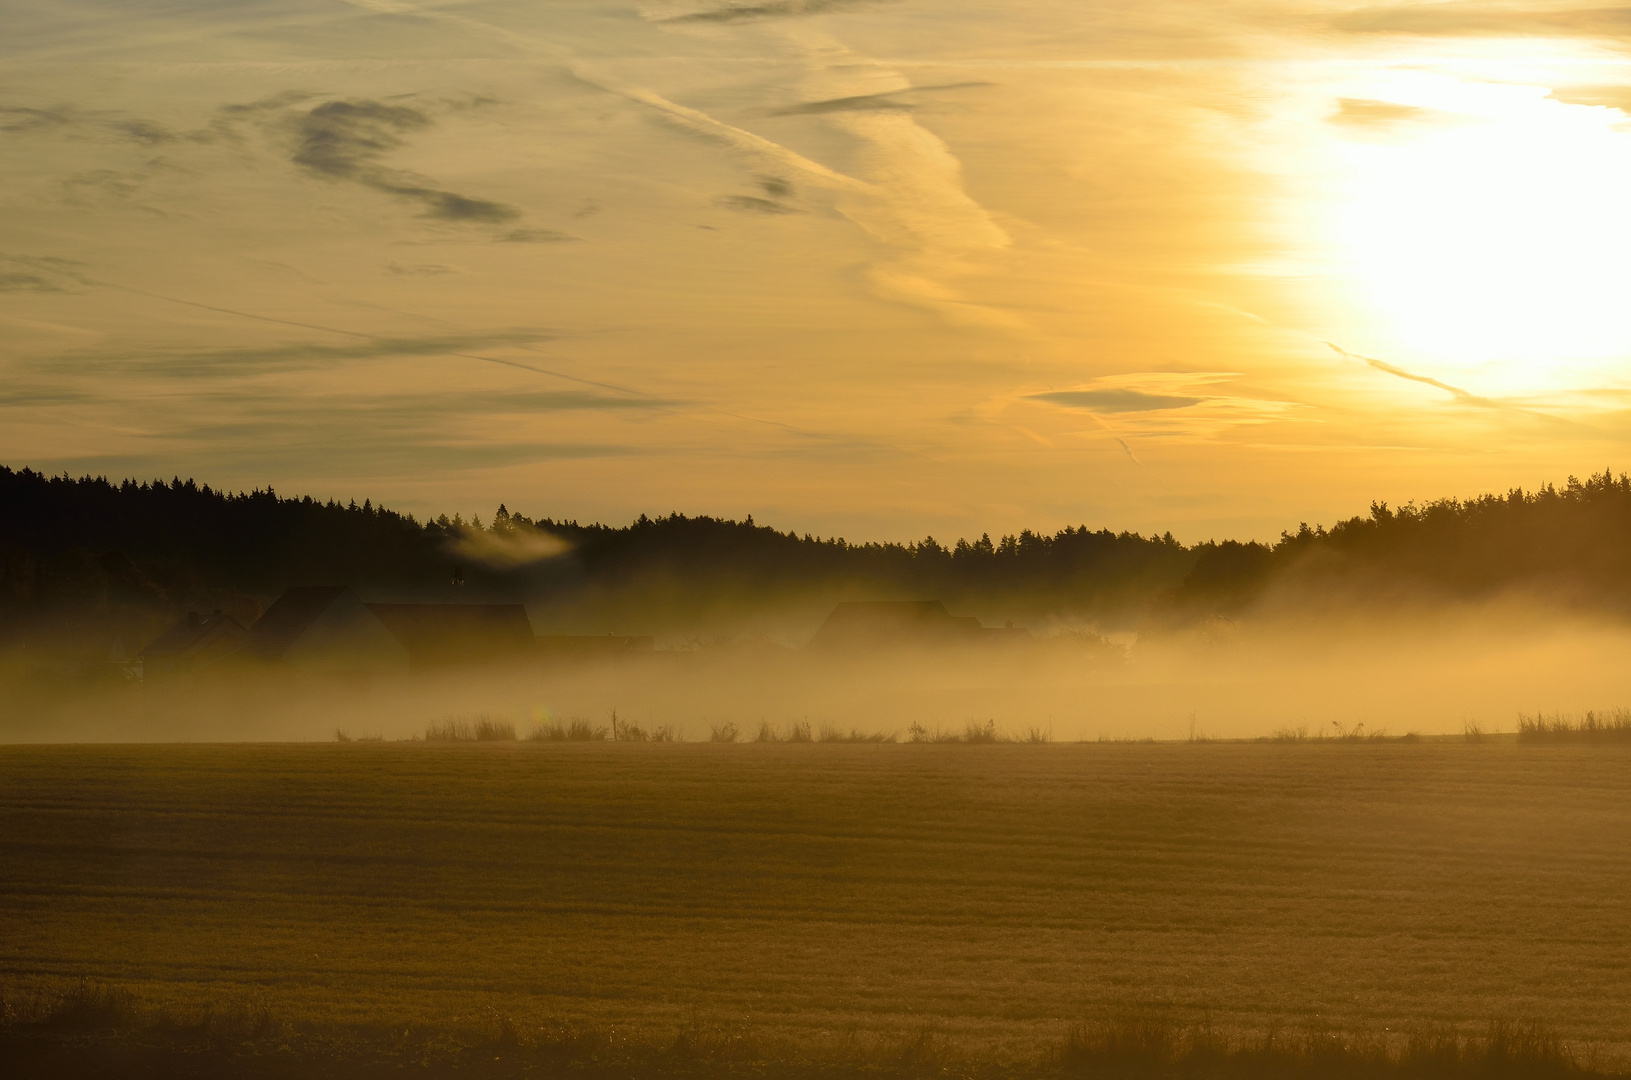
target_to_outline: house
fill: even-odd
[[[888,643],[901,644],[938,645],[972,640],[980,635],[983,626],[974,617],[953,617],[941,601],[856,601],[838,603],[809,643],[813,647],[849,647]]]
[[[408,650],[377,616],[350,589],[343,586],[308,586],[287,589],[249,630],[247,644],[239,655],[248,660],[290,668],[307,675],[367,681],[375,678],[405,675],[409,666]]]
[[[637,654],[649,654],[654,652],[654,638],[650,636],[628,636],[609,634],[602,635],[541,635],[536,638],[536,647],[540,658],[545,662],[573,662],[614,660]]]
[[[533,629],[524,607],[519,604],[432,604],[374,603],[364,605],[381,622],[406,651],[410,668],[416,672],[458,665],[530,662],[534,656]]]
[[[883,645],[928,647],[964,644],[988,644],[998,640],[1030,639],[1029,633],[1022,628],[1014,628],[1011,623],[1000,629],[986,629],[975,616],[952,616],[941,601],[854,601],[838,603],[808,644],[817,649],[856,648]]]
[[[138,657],[144,682],[161,682],[176,678],[236,653],[246,644],[249,632],[233,618],[217,609],[206,617],[193,610],[147,646]]]

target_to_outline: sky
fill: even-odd
[[[0,7],[0,462],[58,472],[193,477],[216,486],[377,501],[419,514],[512,512],[621,523],[644,513],[710,513],[854,540],[973,536],[1078,524],[1202,538],[1257,537],[1366,512],[1368,505],[1532,486],[1631,462],[1631,9],[1537,2],[1392,4],[1066,0],[471,0],[13,0]]]

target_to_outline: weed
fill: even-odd
[[[484,742],[517,740],[513,722],[488,716],[484,714],[471,721],[459,718],[451,718],[428,725],[423,738],[428,742],[454,742],[469,741]]]
[[[994,743],[1000,741],[994,720],[989,719],[982,724],[974,720],[966,721],[962,741],[968,743]]]
[[[1631,742],[1631,709],[1619,708],[1603,715],[1590,710],[1578,722],[1571,717],[1555,713],[1550,717],[1538,712],[1533,716],[1519,714],[1517,739],[1521,743],[1598,742]]]
[[[819,735],[818,741],[823,742],[854,743],[893,743],[899,740],[896,733],[873,732],[869,733],[851,728],[847,733],[839,728],[824,725]]]
[[[733,743],[739,740],[739,730],[733,722],[726,721],[723,725],[710,725],[710,741],[718,743]]]
[[[564,725],[554,722],[536,724],[527,737],[530,741],[605,741],[609,733],[608,728],[596,726],[586,719],[573,717]]]
[[[640,727],[627,721],[620,720],[615,709],[611,714],[611,736],[614,741],[631,742],[642,742],[651,741],[651,733]]]

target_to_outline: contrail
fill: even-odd
[[[100,281],[74,275],[85,284],[125,292],[171,303],[258,321],[329,333],[363,340],[383,343],[389,340],[368,333],[274,317],[177,298],[111,282]],[[648,396],[635,389],[585,378],[516,361],[462,352],[447,352],[446,355],[516,368],[581,384],[640,397]]]
[[[1425,384],[1448,392],[1460,403],[1491,408],[1506,408],[1499,402],[1473,394],[1465,390],[1434,378],[1413,373],[1381,360],[1353,353],[1329,341],[1324,341],[1326,345],[1343,357],[1360,361],[1380,371],[1400,378]]]

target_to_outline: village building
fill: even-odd
[[[138,656],[144,682],[160,683],[184,676],[233,654],[243,648],[248,638],[248,630],[234,619],[217,609],[210,615],[202,616],[196,611],[187,611],[186,616],[148,645]]]
[[[372,610],[345,586],[308,586],[287,589],[249,630],[248,641],[240,655],[243,659],[290,668],[304,675],[362,682],[405,675],[410,667],[408,650]]]
[[[435,604],[373,603],[365,605],[406,650],[409,667],[414,673],[455,666],[506,664],[532,661],[535,648],[533,630],[523,604]]]
[[[609,633],[602,635],[539,635],[535,641],[539,658],[546,664],[556,664],[613,661],[627,657],[653,653],[655,649],[655,637],[643,635],[619,635]]]
[[[965,644],[987,644],[999,640],[1031,639],[1028,631],[1008,624],[1001,628],[985,628],[977,618],[970,616],[953,616],[939,599],[910,601],[851,601],[838,603],[809,642],[810,647],[818,649],[845,649],[875,647],[883,645],[929,647]]]

